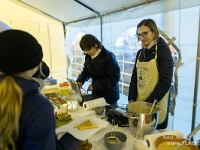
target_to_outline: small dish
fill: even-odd
[[[106,133],[104,136],[104,140],[106,147],[110,150],[120,150],[124,148],[127,140],[127,137],[124,133],[116,131],[114,131],[112,132],[113,136],[117,137],[119,139],[119,143],[117,144],[110,143],[107,141],[108,137],[112,136],[111,135],[111,132]]]
[[[104,112],[104,106],[102,107],[96,107],[95,109],[95,113],[98,115],[102,115]]]
[[[65,112],[68,111],[68,108],[66,107],[59,109],[56,110],[57,113]]]
[[[65,106],[65,108],[57,109],[58,110],[54,111],[55,113],[55,117],[59,119],[60,120],[62,118],[64,118],[70,115],[68,112],[68,110]],[[71,119],[71,116],[70,117]]]
[[[79,150],[94,150],[95,146],[95,143],[94,142],[87,139],[83,141],[82,141],[78,148],[76,149]]]

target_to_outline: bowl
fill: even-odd
[[[56,110],[57,113],[64,113],[64,112],[68,113],[68,108],[66,107],[59,109]]]
[[[106,133],[104,136],[104,140],[106,147],[110,150],[120,150],[124,148],[127,140],[127,137],[124,133],[116,131],[113,131],[113,136],[117,137],[118,138],[120,142],[117,144],[113,144],[108,142],[107,139],[107,138],[111,136],[111,132]]]
[[[65,106],[65,108],[59,109],[56,110],[54,114],[56,118],[56,119],[61,120],[62,120],[67,117],[69,116],[68,110]]]
[[[104,107],[96,107],[95,109],[95,113],[98,115],[102,115],[104,112]]]
[[[185,139],[181,137],[173,135],[163,135],[165,136],[161,136],[156,139],[154,143],[154,144],[156,148],[156,150],[175,150]],[[192,141],[188,141],[188,140],[177,150],[198,150],[198,148]]]
[[[139,139],[143,139],[145,135],[152,134],[156,129],[158,123],[159,115],[160,111],[161,111],[158,106],[155,106],[152,112],[150,113],[149,114],[152,104],[153,103],[143,102],[133,102],[128,105],[128,112],[124,113],[124,116],[128,117],[129,125],[129,126],[134,137],[138,138]]]

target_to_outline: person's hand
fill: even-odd
[[[82,89],[82,82],[77,82],[77,83],[80,89],[81,87]]]
[[[93,89],[93,87],[91,83],[88,87],[87,91],[92,91]]]

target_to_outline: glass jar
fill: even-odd
[[[78,102],[76,94],[75,96],[75,91],[73,90],[69,90],[68,94],[65,98],[67,101],[68,111],[71,112],[69,111],[73,112],[78,110]]]

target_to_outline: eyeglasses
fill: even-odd
[[[144,32],[140,34],[138,34],[134,35],[138,38],[140,38],[142,35],[143,38],[147,37],[148,32],[151,32],[151,29],[150,31]]]

